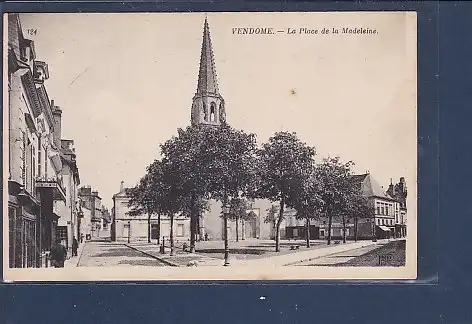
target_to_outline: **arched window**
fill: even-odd
[[[204,120],[207,121],[208,119],[208,112],[207,107],[205,102],[203,102],[203,108],[204,116]]]
[[[216,120],[216,107],[214,102],[212,102],[210,106],[210,121],[213,122]]]

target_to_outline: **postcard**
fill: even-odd
[[[5,282],[41,281],[312,280],[367,280],[416,279],[417,273],[417,21],[416,12],[344,12],[80,13],[10,13],[4,15],[3,163],[3,269]]]

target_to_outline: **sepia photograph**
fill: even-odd
[[[81,13],[10,13],[4,15],[3,100],[3,267],[4,282],[35,281],[316,280],[370,280],[417,279],[417,21],[416,12],[396,12],[343,12]]]

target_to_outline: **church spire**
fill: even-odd
[[[198,76],[197,89],[193,99],[191,114],[191,121],[192,125],[206,125],[217,126],[226,123],[225,105],[223,97],[220,95],[217,80],[216,71],[207,16],[205,18],[203,32],[203,37],[201,51],[199,72]]]
[[[207,17],[205,17],[202,43],[201,52],[199,73],[198,77],[197,92],[199,94],[204,94],[208,93],[215,94],[219,94],[216,72],[213,53],[209,27]]]

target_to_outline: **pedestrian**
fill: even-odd
[[[66,260],[67,252],[66,248],[61,244],[61,240],[57,239],[56,243],[51,249],[50,254],[51,266],[55,267],[56,268],[63,268],[65,260]]]
[[[208,241],[208,233],[205,233],[205,241]]]
[[[85,234],[81,233],[80,238],[80,243],[83,243],[84,235]]]
[[[72,256],[76,256],[78,255],[77,251],[78,253],[78,242],[76,238],[74,237],[73,236],[72,251]]]

